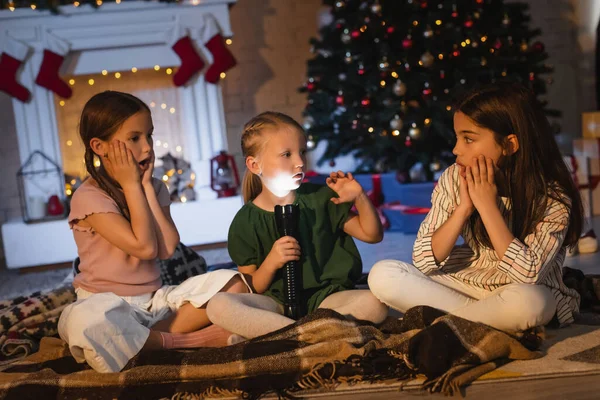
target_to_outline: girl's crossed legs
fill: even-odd
[[[442,310],[471,321],[480,322],[506,332],[517,332],[549,323],[556,311],[556,301],[550,289],[542,285],[524,284],[509,284],[492,291],[471,286],[447,274],[441,273],[427,276],[411,264],[395,260],[382,260],[375,264],[368,275],[369,286],[374,295],[384,303],[401,312],[406,312],[409,308],[419,305],[426,305]]]
[[[222,327],[245,338],[254,338],[280,329],[294,323],[295,321],[283,315],[283,306],[270,297],[259,294],[249,294],[217,293],[209,302],[207,308],[208,317],[214,324]],[[386,318],[388,310],[369,290],[347,290],[328,295],[318,308],[328,308],[338,312],[346,317],[380,323]]]

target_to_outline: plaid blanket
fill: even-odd
[[[18,361],[0,374],[0,397],[9,399],[50,398],[72,399],[81,398],[154,399],[194,399],[206,396],[233,395],[256,398],[272,391],[287,398],[302,389],[315,388],[331,389],[342,382],[353,383],[361,381],[406,380],[421,374],[426,377],[423,387],[431,391],[452,394],[485,373],[510,360],[538,358],[542,354],[527,348],[516,339],[482,324],[475,323],[423,306],[408,310],[403,320],[388,319],[379,327],[363,322],[350,321],[332,310],[320,309],[292,325],[264,336],[229,347],[174,351],[156,351],[140,353],[119,373],[99,374],[84,364],[77,364],[71,356],[65,343],[56,338],[43,338],[39,351],[26,359]]]
[[[23,358],[38,350],[39,341],[44,337],[57,335],[58,320],[63,309],[69,304],[75,301],[76,297],[73,288],[69,285],[46,292],[36,292],[28,296],[23,296],[10,300],[0,301],[0,366],[12,362],[16,359]]]

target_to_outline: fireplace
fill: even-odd
[[[242,203],[241,196],[216,200],[216,194],[210,188],[210,159],[221,150],[227,150],[227,135],[220,86],[206,82],[201,72],[180,88],[171,84],[171,75],[181,62],[168,43],[175,30],[187,31],[208,65],[212,62],[211,56],[194,33],[206,14],[212,14],[225,38],[231,36],[228,8],[235,0],[195,0],[174,4],[139,1],[105,4],[98,8],[66,6],[60,7],[61,15],[23,9],[0,11],[0,41],[6,40],[8,34],[33,48],[18,77],[19,81],[31,91],[31,100],[27,103],[13,100],[20,158],[23,163],[33,151],[39,150],[63,167],[65,173],[75,176],[83,176],[85,172],[82,160],[83,150],[77,131],[78,118],[83,104],[96,92],[107,89],[133,92],[150,106],[156,127],[155,148],[158,157],[168,152],[189,162],[195,174],[196,201],[184,204],[174,203],[172,213],[184,243],[194,245],[226,241],[228,225]],[[69,261],[76,256],[74,242],[65,220],[27,225],[17,219],[1,226],[8,268],[14,268]],[[63,39],[71,45],[62,67],[61,77],[70,84],[74,94],[70,99],[63,100],[34,82],[41,62],[45,44],[49,35]],[[33,242],[43,244],[35,253],[26,249]],[[146,88],[139,82],[147,82]]]

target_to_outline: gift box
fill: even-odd
[[[600,112],[586,112],[582,114],[582,124],[583,138],[600,138]]]
[[[586,157],[592,159],[596,159],[600,158],[600,137],[594,138],[573,139],[573,155],[578,158],[582,157]]]
[[[600,193],[596,194],[597,199],[597,203],[594,207],[594,202],[592,196],[594,190],[598,192],[598,177],[600,173],[600,158],[593,159],[583,156],[570,155],[562,157],[566,164],[579,191],[582,200],[584,212],[584,217],[587,219],[594,215],[600,214]]]
[[[430,209],[429,207],[425,207],[411,206],[402,204],[398,201],[393,201],[395,202],[386,203],[381,206],[381,209],[383,213],[388,219],[390,226],[389,230],[394,231],[398,231],[409,234],[413,234],[418,232],[420,226]]]
[[[389,225],[389,230],[413,234],[417,232],[431,205],[431,196],[436,182],[412,183],[400,183],[396,178],[396,172],[380,174],[361,174],[353,175],[371,199],[373,203],[387,219],[388,224],[382,221],[384,226]],[[324,185],[328,176],[310,172],[306,174],[305,181]]]
[[[394,172],[382,174],[371,175],[365,174],[355,175],[355,178],[361,185],[366,192],[371,192],[375,186],[380,185],[384,204],[377,204],[389,222],[390,226],[389,230],[412,234],[417,232],[421,223],[424,219],[431,206],[431,196],[436,182],[412,183],[399,183]]]

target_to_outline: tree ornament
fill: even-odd
[[[346,64],[351,64],[353,62],[353,58],[350,52],[346,52],[344,60]]]
[[[487,59],[485,57],[481,57],[480,65],[482,66],[486,66],[487,64]]]
[[[365,72],[364,66],[361,62],[358,67],[358,73],[359,75],[363,75]]]
[[[543,52],[545,48],[544,44],[542,42],[538,41],[537,40],[534,44],[533,42],[532,49],[536,52]]]
[[[430,163],[429,167],[432,172],[436,172],[441,170],[441,163],[437,160]]]
[[[413,44],[413,42],[411,37],[410,35],[403,39],[402,42],[402,47],[406,50],[411,48]]]
[[[505,13],[503,18],[502,20],[502,24],[505,28],[506,27],[510,26],[511,22],[510,18],[509,18],[508,14]]]
[[[344,81],[346,80],[347,76],[345,73],[341,73],[338,75],[338,79],[343,82]]]
[[[303,128],[307,131],[309,130],[313,127],[314,123],[315,122],[313,117],[309,115],[304,118],[303,124]]]
[[[526,52],[528,49],[528,45],[526,40],[523,40],[520,45],[520,48],[521,52]]]
[[[360,36],[360,31],[358,30],[353,30],[351,33],[351,38],[356,39]]]
[[[473,22],[473,21],[469,16],[465,21],[463,25],[464,25],[465,28],[472,28],[474,23]]]
[[[380,62],[378,66],[380,71],[387,71],[389,68],[389,62],[387,61],[387,57],[383,57],[383,58]]]
[[[412,146],[412,142],[410,137],[408,135],[405,140],[405,145],[406,147],[410,147]]]
[[[337,96],[336,97],[335,101],[337,105],[343,105],[344,103],[344,99],[343,92],[341,91],[339,91]]]
[[[351,37],[349,33],[344,32],[341,36],[341,40],[344,44],[348,44],[350,43],[352,38]]]
[[[382,10],[382,8],[378,1],[372,5],[371,6],[371,12],[375,14],[380,14]]]
[[[330,160],[329,165],[331,167],[335,167],[336,164],[334,160]]]
[[[493,47],[497,50],[501,49],[502,47],[502,42],[500,38],[497,38],[495,42]]]
[[[307,141],[307,149],[310,150],[314,149],[315,145],[315,142],[312,135],[309,135]]]
[[[366,107],[370,106],[371,101],[370,100],[368,97],[366,97],[361,100],[361,105],[364,107]]]
[[[399,115],[395,115],[393,119],[390,122],[390,128],[394,130],[401,130],[403,126],[403,122]]]
[[[338,11],[343,9],[344,7],[345,9],[346,3],[344,1],[338,0],[340,1],[336,1],[335,5],[335,9]]]
[[[428,51],[422,55],[421,58],[421,62],[422,62],[424,67],[428,68],[432,66],[434,62],[434,56]]]
[[[395,27],[390,25],[390,26],[387,27],[386,30],[387,33],[390,34],[394,33],[395,29]]]
[[[408,133],[410,138],[415,139],[415,140],[420,138],[421,134],[421,131],[417,124],[413,122],[410,127]]]
[[[423,36],[426,38],[430,38],[432,37],[434,32],[433,31],[429,25],[428,25],[426,29],[423,32]]]
[[[393,91],[396,96],[403,96],[406,94],[407,88],[406,84],[400,80],[397,80],[394,85],[393,87]]]

